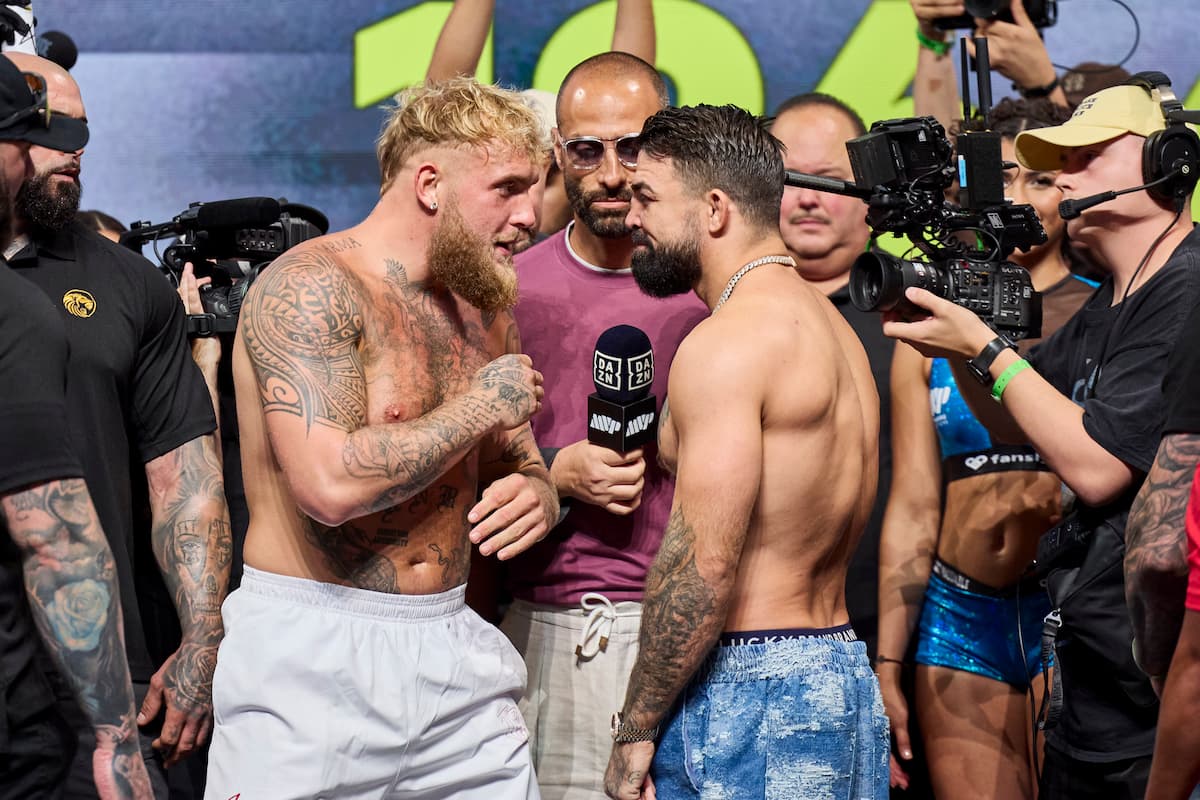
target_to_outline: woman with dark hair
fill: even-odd
[[[105,237],[115,242],[119,240],[121,234],[127,231],[127,227],[114,217],[102,211],[96,210],[81,210],[76,213],[76,220]]]
[[[1044,616],[1050,609],[1045,591],[1026,575],[1039,537],[1057,521],[1060,511],[1060,482],[1031,447],[997,444],[972,416],[944,359],[927,359],[906,344],[897,343],[891,374],[894,474],[882,532],[880,556],[880,624],[877,672],[901,757],[906,753],[908,708],[900,689],[901,669],[916,627],[915,670],[916,708],[936,797],[1034,798],[1037,794],[1035,718],[1044,685],[1039,641]],[[1029,271],[1034,288],[1043,293],[1043,337],[1070,319],[1096,286],[1072,273],[1064,223],[1056,210],[1063,194],[1055,185],[1056,173],[1017,168],[1012,140],[1022,130],[1062,123],[1069,112],[1045,100],[1005,100],[995,106],[989,128],[1002,134],[1002,159],[1014,165],[1005,172],[1006,196],[1014,202],[1033,205],[1048,235],[1045,243],[1009,258]],[[1037,340],[1024,340],[1019,349],[1026,351]]]

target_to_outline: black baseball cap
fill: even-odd
[[[89,139],[89,131],[84,121],[50,113],[46,79],[38,73],[20,71],[8,58],[0,57],[0,140],[24,141],[64,152],[73,152],[84,147]]]

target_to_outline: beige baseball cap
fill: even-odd
[[[1127,133],[1132,133],[1145,137],[1164,129],[1166,125],[1161,106],[1144,88],[1134,85],[1121,85],[1102,90],[1084,99],[1067,122],[1060,125],[1025,131],[1018,134],[1014,146],[1018,160],[1027,168],[1037,170],[1060,170],[1065,162],[1068,149],[1105,142]]]

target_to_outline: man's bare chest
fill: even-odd
[[[429,301],[400,308],[371,309],[365,316],[360,352],[367,389],[367,423],[374,424],[411,420],[426,414],[452,398],[466,392],[475,373],[490,361],[483,329],[477,314],[463,314],[456,304]]]

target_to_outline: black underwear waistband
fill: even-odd
[[[956,569],[939,558],[935,558],[932,569],[933,574],[952,586],[962,591],[997,598],[1010,598],[1019,593],[1027,594],[1040,588],[1036,577],[1029,575],[1022,577],[1018,582],[1003,588],[992,587],[966,575]]]
[[[852,642],[859,640],[850,623],[827,628],[797,628],[723,632],[717,644],[722,647],[761,644],[768,644],[780,641],[810,638],[830,639],[840,641]]]
[[[997,445],[987,450],[958,454],[944,458],[942,462],[944,482],[950,482],[975,475],[1011,471],[1050,471],[1049,467],[1038,453],[1029,445]]]

